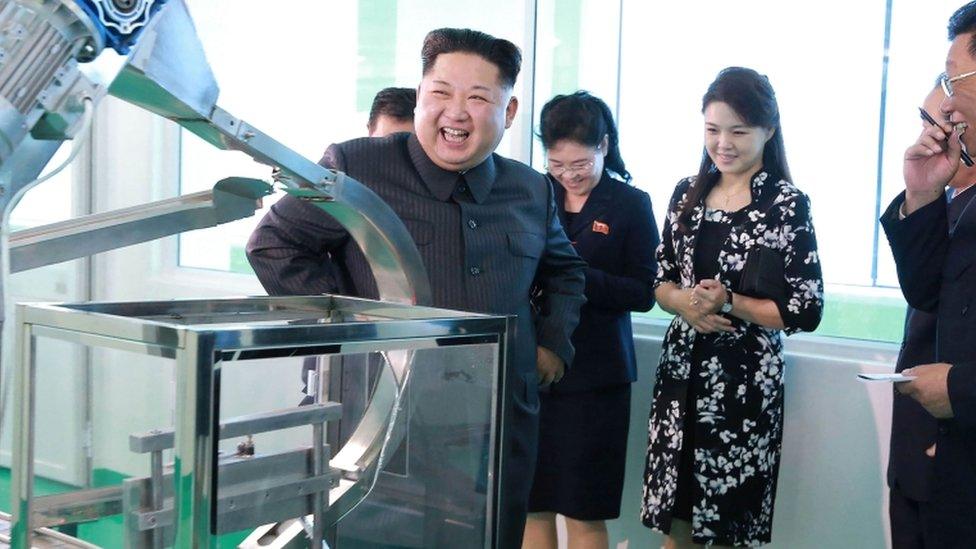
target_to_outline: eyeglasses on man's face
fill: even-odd
[[[954,93],[954,83],[969,77],[976,75],[976,71],[972,71],[950,77],[946,74],[943,74],[940,79],[940,83],[944,92],[947,97],[952,97]]]
[[[583,175],[590,171],[593,167],[595,163],[592,159],[586,161],[578,162],[565,166],[552,166],[547,164],[546,169],[553,177],[560,178],[567,174],[571,176]]]

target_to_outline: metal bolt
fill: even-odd
[[[255,132],[248,130],[242,134],[242,138],[244,141],[248,141],[254,137],[256,136]]]

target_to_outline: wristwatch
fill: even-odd
[[[720,311],[721,313],[726,314],[731,312],[733,307],[732,302],[732,292],[730,289],[726,289],[726,302],[721,306]]]

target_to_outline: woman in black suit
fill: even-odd
[[[629,185],[631,178],[619,153],[617,131],[609,107],[598,98],[583,91],[557,96],[544,106],[541,116],[541,138],[547,153],[547,170],[554,181],[555,199],[563,227],[582,258],[588,262],[585,293],[587,300],[581,311],[580,322],[572,340],[576,350],[575,360],[562,379],[541,395],[539,451],[523,547],[556,548],[555,515],[564,515],[572,547],[608,547],[605,520],[619,517],[630,409],[630,384],[637,379],[630,311],[648,311],[654,304],[653,284],[657,268],[655,254],[659,238],[648,194]]]

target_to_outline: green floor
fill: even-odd
[[[123,548],[123,520],[121,514],[99,520],[78,525],[77,536],[86,542],[107,548]],[[75,487],[58,482],[36,477],[34,488],[36,496],[48,495],[72,491]],[[11,507],[11,496],[10,489],[11,481],[9,468],[0,467],[0,510],[9,512]],[[119,484],[124,477],[116,472],[99,469],[95,469],[93,476],[95,487],[101,487]],[[218,541],[218,548],[234,548],[247,536],[249,532],[239,532],[221,536]]]

